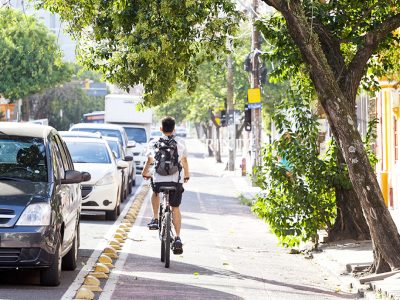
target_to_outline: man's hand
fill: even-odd
[[[187,183],[189,181],[190,177],[188,176],[186,177],[184,177],[184,183]]]
[[[147,172],[143,172],[146,170],[143,170],[141,174],[144,179],[147,180],[152,178],[152,176]]]

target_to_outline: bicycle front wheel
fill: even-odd
[[[165,247],[165,267],[168,268],[169,268],[170,262],[170,254],[171,234],[171,214],[170,212],[166,212],[165,217],[165,229],[164,227],[165,233],[164,231],[165,235],[164,234],[165,239],[164,241]]]

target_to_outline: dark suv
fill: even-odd
[[[80,182],[90,180],[90,174],[74,170],[72,160],[66,146],[55,129],[51,127],[24,123],[10,123],[0,122],[0,268],[40,268],[40,282],[44,285],[56,286],[60,284],[61,269],[75,270],[79,244],[79,225],[81,206],[81,195]]]

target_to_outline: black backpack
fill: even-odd
[[[177,172],[181,170],[181,166],[178,159],[178,147],[177,143],[171,135],[167,138],[169,139],[161,138],[156,142],[154,146],[155,154],[155,172],[163,176],[175,174]]]

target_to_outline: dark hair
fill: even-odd
[[[175,119],[173,117],[167,116],[168,117],[164,117],[161,122],[162,126],[162,129],[164,133],[172,133],[174,131],[175,127]]]

